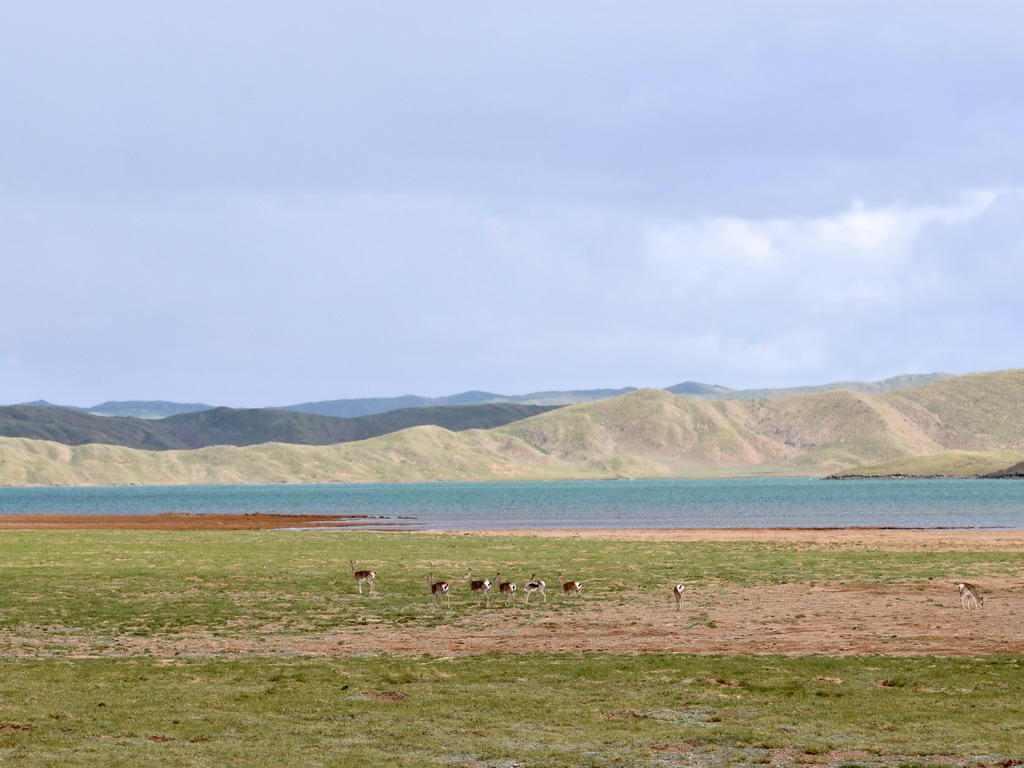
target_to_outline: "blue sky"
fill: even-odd
[[[743,387],[795,385],[936,371],[956,373],[1022,367],[1024,256],[1024,7],[1016,2],[846,2],[829,0],[681,2],[239,2],[10,0],[0,30],[0,244],[5,288],[0,308],[0,404],[36,400],[88,406],[105,400],[156,399],[258,407],[348,397],[669,385],[689,380]]]

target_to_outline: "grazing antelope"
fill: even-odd
[[[546,595],[545,591],[546,583],[542,580],[536,579],[535,574],[533,574],[528,582],[524,583],[524,588],[526,595],[526,601],[528,604],[531,593],[540,593],[545,603],[546,603]]]
[[[962,608],[969,610],[971,600],[973,600],[976,608],[982,609],[984,604],[984,599],[981,595],[977,587],[968,583],[958,583],[957,587],[961,597],[961,602]]]
[[[673,594],[675,601],[676,606],[676,610],[680,610],[680,606],[683,595],[685,591],[685,585],[681,584],[676,584],[673,588]]]
[[[450,588],[448,583],[442,580],[434,582],[432,573],[428,575],[428,582],[435,604],[435,608],[439,604],[439,596],[443,595],[446,597],[448,606],[450,607]]]
[[[373,593],[376,575],[375,571],[363,570],[356,570],[356,562],[351,560],[350,564],[353,578],[357,585],[360,596],[362,593],[362,587],[363,583],[369,584],[371,596]]]
[[[562,574],[559,574],[559,580],[562,585],[563,593],[567,596],[575,595],[577,598],[582,600],[582,582],[573,580],[571,581],[562,581]]]
[[[473,580],[471,570],[469,568],[463,578],[469,583],[470,588],[473,593],[481,593],[485,596],[486,603],[489,607],[489,594],[492,584],[491,580],[487,579],[479,580]]]
[[[494,580],[498,585],[499,591],[503,598],[504,604],[508,606],[510,598],[513,605],[515,604],[516,590],[517,588],[515,583],[509,582],[500,582],[500,573],[497,573]]]

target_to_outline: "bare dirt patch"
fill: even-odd
[[[787,543],[805,544],[818,546],[831,545],[889,550],[912,550],[926,547],[939,551],[1024,551],[1024,531],[987,530],[983,529],[955,529],[866,528],[732,528],[714,529],[550,530],[532,529],[497,531],[462,531],[461,535],[490,536],[524,536],[626,540],[637,541],[693,541]]]
[[[103,639],[50,632],[28,636],[4,632],[0,644],[8,655],[35,657],[53,655],[116,657],[150,654],[160,657],[189,656],[289,656],[341,657],[377,653],[453,656],[471,654],[552,652],[630,654],[651,653],[825,655],[963,655],[1024,652],[1024,586],[1007,580],[991,580],[987,586],[986,609],[965,611],[952,584],[879,586],[822,584],[811,587],[793,584],[732,587],[684,601],[682,610],[676,611],[670,594],[641,596],[632,604],[610,604],[594,596],[579,605],[534,604],[484,608],[467,599],[453,601],[452,608],[436,608],[424,597],[423,613],[439,612],[447,621],[431,628],[379,624],[313,632],[243,631],[227,636],[198,631],[149,637],[119,636]]]

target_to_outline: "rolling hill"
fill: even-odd
[[[321,445],[362,440],[415,426],[437,425],[452,431],[491,428],[549,411],[553,407],[498,403],[480,405],[406,409],[353,419],[346,419],[273,409],[240,409],[216,408],[170,416],[159,420],[137,418],[97,416],[74,409],[51,406],[12,406],[0,408],[0,436],[48,440],[68,445],[103,444],[150,450],[194,449],[217,445],[243,446],[274,442],[302,445]]]
[[[416,481],[439,480],[522,480],[630,477],[708,477],[730,475],[826,475],[865,466],[924,459],[947,462],[951,457],[969,455],[963,466],[978,467],[996,462],[1005,468],[1024,459],[1024,369],[946,378],[920,386],[879,395],[841,390],[758,400],[709,400],[677,396],[664,390],[638,390],[618,397],[556,409],[497,427],[456,432],[434,425],[418,426],[365,440],[325,446],[272,444],[159,451],[100,445],[66,446],[39,440],[0,438],[0,482],[16,484],[56,483],[61,484]]]

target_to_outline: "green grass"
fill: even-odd
[[[461,577],[471,567],[477,579],[496,573],[520,582],[535,573],[553,583],[558,572],[584,581],[587,595],[626,605],[640,591],[683,581],[693,585],[732,586],[839,581],[864,584],[923,584],[931,580],[1024,576],[1024,562],[1015,552],[886,551],[782,544],[702,542],[641,542],[614,540],[415,535],[379,533],[273,532],[15,532],[0,533],[0,573],[6,586],[0,592],[0,629],[75,628],[75,632],[101,636],[190,632],[254,632],[271,625],[282,625],[290,632],[317,632],[331,628],[379,623],[430,627],[472,616],[480,608],[468,595]],[[424,610],[431,604],[425,581],[428,571],[453,583],[452,611]],[[347,564],[353,560],[378,572],[376,600],[358,598]],[[548,602],[549,611],[576,610],[559,599]]]
[[[260,653],[258,638],[275,634],[300,637],[342,628],[472,628],[483,610],[458,580],[469,565],[478,577],[498,571],[519,581],[534,572],[549,577],[561,570],[585,581],[590,595],[607,603],[631,604],[637,589],[677,582],[736,588],[763,583],[846,581],[850,583],[924,585],[932,579],[1024,575],[1019,553],[868,550],[842,546],[417,535],[381,533],[192,532],[0,532],[0,762],[20,765],[177,766],[484,766],[488,768],[755,764],[934,765],[947,757],[959,765],[991,765],[1024,755],[1024,670],[1021,657],[932,658],[541,654],[399,657],[378,654],[343,658],[294,656],[277,651]],[[159,651],[198,632],[230,643],[243,637],[251,641],[242,654],[188,656],[189,651]],[[434,610],[426,590],[426,572],[452,580],[456,594],[450,610]],[[349,575],[349,559],[377,570],[379,596],[359,598]],[[536,611],[554,612],[587,610],[557,598]],[[129,657],[116,640],[125,635],[145,639]]]
[[[5,662],[1,666],[0,760],[20,765],[53,766],[74,762],[91,765],[299,765],[376,766],[509,765],[557,767],[690,765],[687,755],[752,764],[792,749],[807,761],[839,751],[864,750],[860,764],[883,764],[893,754],[903,763],[933,755],[987,755],[983,766],[1019,753],[1024,742],[1024,671],[1019,658],[937,659],[640,656],[469,656],[459,659],[371,657],[340,660],[292,659],[227,661],[179,660],[167,664],[151,659]]]

